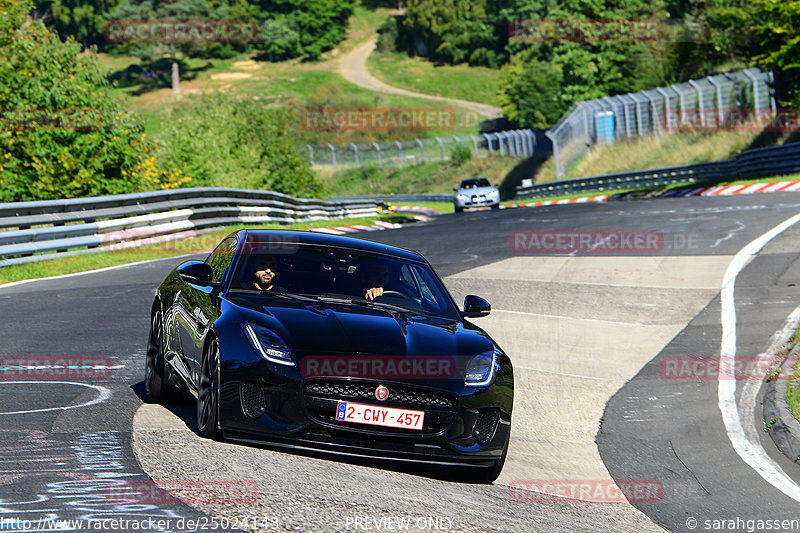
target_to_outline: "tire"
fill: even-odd
[[[500,206],[499,202],[498,204],[491,205],[491,209],[494,210],[499,210]]]
[[[198,384],[198,391],[196,418],[199,435],[207,438],[219,439],[221,434],[219,427],[219,344],[215,338],[208,345],[203,354]]]
[[[163,322],[161,310],[159,308],[152,316],[146,355],[145,374],[144,382],[146,399],[150,403],[160,403],[165,399],[164,374],[163,339]]]
[[[459,213],[463,212],[463,207],[455,206],[454,205],[454,209],[455,213]]]

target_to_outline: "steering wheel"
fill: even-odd
[[[387,295],[392,295],[404,298],[407,298],[408,296],[398,291],[392,290],[384,290],[382,294],[376,297],[386,296]]]

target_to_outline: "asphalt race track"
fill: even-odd
[[[475,320],[501,344],[514,361],[516,382],[512,443],[505,469],[497,483],[488,487],[450,481],[442,468],[355,460],[202,440],[194,434],[191,404],[158,406],[142,404],[145,347],[152,290],[181,259],[163,260],[87,274],[0,287],[5,319],[0,326],[0,531],[77,529],[49,519],[105,520],[105,530],[185,531],[230,529],[326,531],[441,530],[531,531],[736,531],[726,520],[739,520],[745,532],[748,520],[800,520],[796,489],[779,490],[735,451],[720,411],[720,382],[707,376],[671,374],[669,363],[720,358],[723,308],[735,307],[735,350],[743,359],[760,355],[800,301],[800,227],[788,227],[743,266],[731,301],[719,297],[726,270],[748,243],[800,212],[800,195],[792,192],[744,196],[648,200],[473,212],[442,216],[428,223],[358,236],[418,250],[433,264],[459,302],[467,292],[486,296],[495,309],[490,317]],[[753,380],[740,380],[730,389],[745,434],[758,441],[769,464],[799,482],[798,467],[779,453],[763,429]],[[656,236],[645,246],[604,249],[593,244],[566,256],[542,248],[545,236],[589,234]],[[181,502],[153,489],[143,498],[151,478],[164,488],[180,488]]]

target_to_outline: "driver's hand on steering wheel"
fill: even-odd
[[[384,291],[383,287],[375,287],[367,290],[365,295],[365,299],[373,300],[374,299],[382,295]]]

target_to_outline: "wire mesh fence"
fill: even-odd
[[[330,167],[334,169],[350,167],[376,166],[380,168],[388,166],[414,164],[438,161],[449,161],[460,152],[468,152],[469,156],[476,158],[483,158],[496,156],[509,157],[530,157],[537,153],[549,154],[551,144],[542,131],[528,129],[471,135],[427,138],[419,138],[411,140],[397,140],[389,142],[355,143],[344,145],[305,145],[305,153],[314,167]]]
[[[764,113],[775,114],[777,110],[771,87],[773,79],[772,73],[764,73],[757,69],[748,69],[743,71],[712,76],[656,89],[578,102],[545,134],[552,142],[557,179],[562,179],[573,165],[596,144],[624,139],[684,131],[709,131],[733,128],[752,117]]]

